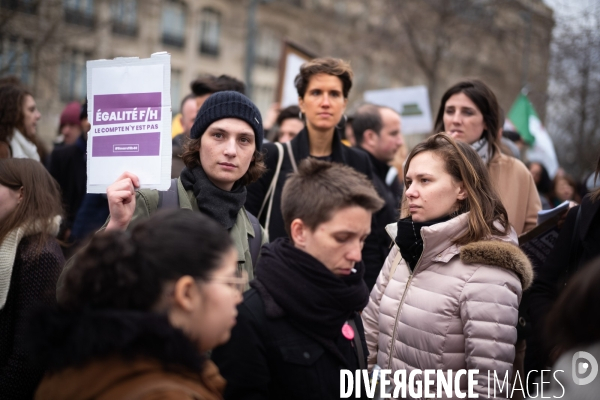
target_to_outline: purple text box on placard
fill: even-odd
[[[152,133],[133,134],[123,135],[99,136],[93,137],[93,142],[92,157],[146,156],[158,156],[160,153],[160,132],[154,132]]]
[[[107,95],[94,95],[94,108],[93,119],[94,125],[121,124],[157,121],[161,119],[161,92],[153,92],[151,93],[113,94]]]

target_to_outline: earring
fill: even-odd
[[[303,116],[302,111],[299,111],[299,115],[298,115],[300,120],[303,120]]]

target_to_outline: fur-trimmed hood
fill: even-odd
[[[467,230],[468,217],[466,213],[444,222],[421,228],[423,250],[421,258],[413,270],[407,266],[397,246],[392,249],[382,269],[377,282],[371,293],[369,304],[362,314],[369,353],[369,366],[376,364],[392,370],[431,369],[446,370],[477,369],[481,371],[493,371],[500,376],[509,375],[514,359],[519,305],[524,288],[530,285],[533,274],[530,263],[517,246],[517,238],[513,228],[505,235],[493,237],[463,246],[452,243]],[[490,382],[485,372],[476,376],[478,383],[474,388],[474,392],[484,395]]]
[[[504,268],[515,272],[521,281],[522,289],[525,290],[531,286],[533,279],[533,269],[529,260],[523,251],[519,249],[516,245],[495,240],[491,241],[482,241],[471,243],[460,248],[460,258],[463,263],[468,264],[477,264],[477,263]]]

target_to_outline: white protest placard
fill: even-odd
[[[123,172],[128,171],[138,176],[142,188],[166,190],[170,187],[172,154],[171,127],[170,65],[170,54],[163,52],[154,54],[148,59],[130,58],[117,58],[113,60],[96,60],[87,62],[87,84],[89,119],[91,126],[88,137],[87,148],[87,193],[105,193],[107,187],[115,181]]]
[[[310,60],[316,57],[316,55],[293,42],[284,39],[280,60],[277,96],[277,101],[282,109],[289,106],[298,104],[298,94],[294,83],[295,77],[299,74],[301,65]]]
[[[428,94],[428,90],[426,86],[416,86],[412,87],[398,88],[389,89],[365,91],[364,96],[364,100],[373,104],[389,107],[398,112],[402,118],[402,131],[403,135],[430,133],[433,129],[433,124]]]
[[[298,93],[294,83],[295,77],[299,74],[301,65],[307,61],[294,53],[289,52],[286,57],[286,69],[285,69],[280,106],[282,109],[289,106],[298,104]]]

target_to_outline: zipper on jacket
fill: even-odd
[[[415,273],[419,265],[423,255],[425,248],[425,242],[423,239],[423,251],[415,267],[411,272],[408,280],[398,308],[394,323],[394,326],[391,339],[392,340],[388,362],[388,366],[387,369],[391,369],[391,364],[393,356],[392,356],[395,345],[395,337],[397,326],[398,319],[408,290]],[[390,281],[391,279],[394,277],[390,277]]]

